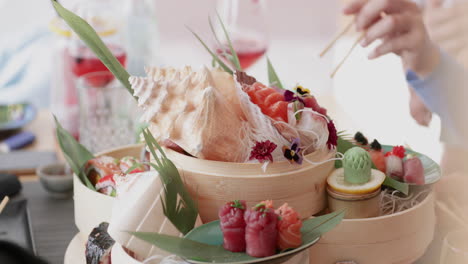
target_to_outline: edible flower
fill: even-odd
[[[288,90],[286,90],[285,89],[284,94],[285,101],[290,102],[300,101],[301,103],[305,103],[304,102],[300,96],[296,96],[298,95],[292,91]]]
[[[257,142],[255,146],[252,149],[249,160],[253,160],[256,159],[260,162],[262,163],[268,161],[273,162],[273,158],[272,153],[277,147],[277,145],[271,141],[267,140],[262,142]]]
[[[283,149],[284,157],[292,163],[294,162],[298,164],[302,164],[302,162],[303,158],[301,153],[302,149],[299,146],[300,141],[299,140],[297,137],[296,139],[294,139],[289,148],[286,146],[283,147]]]
[[[329,136],[327,141],[327,145],[329,149],[333,149],[332,148],[337,146],[338,142],[338,137],[336,128],[332,120],[329,120],[328,124],[327,122],[327,127],[329,132]]]
[[[303,97],[310,96],[310,90],[300,85],[297,85],[295,89],[297,94],[298,94]]]

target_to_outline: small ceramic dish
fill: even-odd
[[[406,149],[406,154],[414,155],[420,159],[422,163],[424,170],[425,182],[423,185],[419,185],[410,183],[408,183],[409,187],[409,193],[417,194],[422,191],[432,188],[434,184],[440,180],[442,174],[440,166],[434,161],[426,155],[419,153],[410,149]],[[392,150],[393,146],[386,145],[382,145],[382,149],[387,152]]]
[[[56,198],[67,198],[71,196],[73,192],[73,177],[71,171],[66,168],[65,164],[61,163],[52,163],[54,164],[45,165],[37,168],[36,173],[39,177],[41,183],[45,190],[52,196]]]
[[[0,105],[0,132],[5,132],[19,129],[23,127],[32,121],[36,116],[37,111],[36,111],[35,107],[28,103],[17,103],[19,104]]]
[[[258,264],[276,264],[283,263],[291,258],[297,254],[307,249],[318,242],[321,237],[318,235],[313,238],[297,248],[278,253],[270,257],[258,258],[251,257],[244,253],[237,253],[235,257],[221,261],[216,263],[245,264],[251,264],[255,263]],[[216,220],[198,227],[189,232],[185,237],[191,240],[211,245],[220,246],[223,244],[223,235],[220,226],[219,220]],[[211,262],[202,261],[187,259],[188,263],[199,264],[206,264]]]

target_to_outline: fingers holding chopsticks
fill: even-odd
[[[345,15],[356,15],[356,27],[358,31],[362,31],[366,30],[371,26],[381,19],[383,13],[387,15],[396,14],[401,14],[402,12],[413,11],[419,9],[417,5],[411,1],[403,0],[356,0],[351,2],[345,7],[343,11]]]

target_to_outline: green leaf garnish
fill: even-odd
[[[80,38],[95,54],[100,60],[113,74],[124,86],[133,96],[133,90],[128,80],[130,76],[129,74],[107,47],[100,38],[94,29],[83,19],[65,8],[56,1],[52,0],[52,4],[57,12],[64,20],[70,27]]]
[[[83,169],[88,161],[94,158],[94,155],[84,147],[84,146],[77,142],[73,136],[61,126],[56,117],[54,116],[55,123],[56,127],[56,134],[59,145],[67,162],[73,171],[86,186],[91,190],[96,191],[95,187],[90,181],[85,173]]]
[[[273,85],[281,89],[285,89],[280,80],[269,58],[267,58],[268,76],[269,84],[270,86]]]
[[[383,185],[394,189],[399,191],[406,195],[410,194],[409,193],[409,185],[406,183],[405,183],[395,180],[388,176],[386,176],[385,180],[383,183]]]
[[[233,73],[233,72],[230,67],[225,64],[219,57],[219,56],[212,51],[211,50],[204,42],[200,37],[200,36],[193,31],[193,30],[188,27],[187,28],[199,41],[203,46],[210,54],[212,56],[213,60],[215,60],[224,71],[232,75]]]
[[[164,187],[164,196],[162,200],[162,205],[164,214],[179,231],[183,234],[185,234],[192,230],[198,216],[198,207],[186,189],[177,169],[173,163],[167,157],[163,150],[147,128],[143,132],[144,137],[149,150],[157,164],[151,163],[151,165],[159,174]]]
[[[233,47],[231,40],[223,22],[218,12],[216,12],[217,16],[223,31],[229,47],[231,52],[231,55],[230,60],[234,66],[238,71],[242,71],[242,68],[241,68],[239,59],[237,54]]]
[[[128,232],[136,237],[170,253],[174,254],[186,259],[215,263],[231,263],[250,260],[258,260],[258,258],[254,258],[244,253],[235,253],[225,250],[222,246],[223,236],[220,228],[219,221],[215,221],[199,227],[191,232],[184,238],[154,233],[140,232]],[[344,211],[333,212],[333,213],[313,218],[303,221],[303,225],[301,229],[303,243],[299,250],[304,250],[325,233],[331,230],[341,222],[344,216]],[[289,252],[282,252],[280,258],[285,256]]]
[[[243,205],[240,201],[241,200],[234,200],[232,205],[231,206],[231,207],[236,208],[243,210],[245,210],[245,209]]]

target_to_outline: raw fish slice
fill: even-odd
[[[403,169],[403,159],[405,155],[405,150],[403,146],[395,146],[391,151],[385,154],[386,158],[386,174],[391,177],[401,181],[403,181],[404,172]]]
[[[386,157],[386,169],[387,167],[386,174],[389,176],[397,180],[402,181],[403,181],[403,177],[404,173],[403,168],[403,163],[402,159],[398,157],[393,155],[390,155]]]
[[[266,207],[264,208],[270,209],[274,209],[274,204],[273,200],[266,200],[261,202],[258,204],[262,204]]]
[[[314,96],[310,96],[303,99],[305,107],[306,107],[310,108],[319,113],[326,116],[327,114],[327,110],[319,105],[315,97]]]
[[[248,94],[250,90],[255,91],[255,89],[251,86],[264,86],[257,82],[252,85],[236,82],[238,89],[238,96],[247,121],[247,125],[245,127],[245,131],[250,139],[250,150],[258,142],[269,140],[278,146],[290,145],[290,143],[278,130],[270,117],[264,114],[259,106],[251,101],[251,97]],[[285,160],[284,155],[281,148],[276,148],[272,154],[274,162]]]
[[[243,112],[235,98],[235,85],[232,76],[217,70],[211,71],[206,68],[198,72],[193,72],[189,66],[179,71],[169,68],[151,68],[147,69],[148,78],[130,77],[130,82],[138,99],[138,104],[144,111],[142,117],[142,121],[150,123],[149,129],[158,141],[162,142],[169,139],[193,156],[204,159],[233,162],[243,162],[248,159],[250,152],[249,140],[244,132],[245,122]]]
[[[425,183],[425,178],[423,165],[421,161],[418,157],[408,158],[404,163],[404,176],[403,178],[406,183],[411,183],[415,184],[422,185]]]
[[[292,248],[298,248],[302,243],[302,235],[301,230],[302,226],[302,222],[299,217],[299,214],[290,207],[285,203],[279,208],[275,211],[278,215],[280,220],[278,222],[278,233],[277,246],[280,250],[284,250]]]
[[[257,82],[250,86],[247,86],[245,90],[249,96],[252,102],[261,108],[262,113],[277,121],[288,122],[288,118],[287,111],[288,102],[284,102],[284,95],[283,95],[272,88],[267,87],[262,84]],[[283,101],[279,101],[278,98],[283,98]]]
[[[260,205],[248,210],[245,214],[246,230],[245,241],[246,239],[246,253],[253,257],[267,257],[276,254],[276,244],[278,232],[277,227],[278,217],[273,209],[267,209],[264,205]]]
[[[371,159],[376,168],[381,171],[385,173],[386,171],[386,162],[384,153],[382,151],[370,150],[369,153],[371,157]]]
[[[327,123],[327,120],[323,117],[312,112],[308,111],[303,111],[301,114],[301,118],[298,122],[296,126],[300,139],[302,145],[305,150],[305,155],[313,152],[318,149],[325,149],[328,140],[329,134]]]
[[[266,104],[264,105],[272,105],[278,102],[284,102],[284,95],[283,95],[279,93],[271,93],[271,94],[267,96],[264,103]]]
[[[246,208],[246,202],[237,200],[228,203],[221,207],[218,214],[220,221],[220,226],[223,233],[223,247],[227,250],[234,252],[243,252],[246,250],[245,233],[245,228],[246,224],[244,219],[244,215]]]

